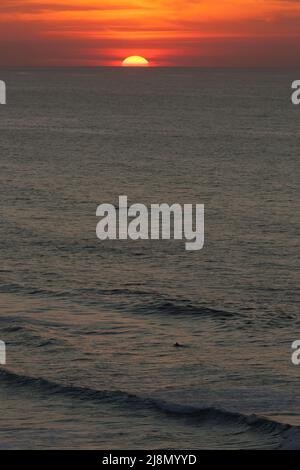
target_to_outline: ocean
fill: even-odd
[[[299,295],[299,186],[300,110],[291,104],[291,82],[299,77],[296,71],[273,70],[170,68],[0,69],[0,77],[7,85],[7,106],[0,106],[0,190],[1,194],[0,339],[6,343],[7,363],[0,367],[0,449],[261,449],[300,448],[299,366],[291,364],[292,343],[300,338]],[[205,245],[202,251],[186,252],[182,240],[101,241],[96,238],[96,207],[102,203],[117,204],[119,195],[126,195],[131,203],[205,204]],[[173,348],[177,341],[183,348]]]

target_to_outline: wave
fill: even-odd
[[[150,314],[166,315],[174,317],[179,316],[196,316],[209,317],[217,321],[224,322],[231,319],[236,320],[236,328],[243,329],[247,329],[252,323],[263,328],[276,327],[280,327],[292,321],[298,324],[299,320],[296,313],[289,313],[283,310],[272,311],[272,316],[266,311],[264,315],[260,310],[260,315],[253,313],[251,308],[246,309],[244,305],[240,305],[239,311],[231,311],[221,308],[217,308],[198,302],[194,302],[189,299],[177,297],[173,298],[156,291],[150,291],[134,288],[123,287],[117,288],[99,288],[89,287],[67,290],[51,290],[33,286],[26,286],[13,283],[2,283],[0,286],[0,293],[12,293],[37,297],[44,297],[59,301],[62,300],[78,304],[100,308],[102,307],[132,314],[152,315]],[[242,316],[246,321],[240,322]]]
[[[26,388],[44,394],[51,395],[51,397],[59,396],[86,401],[102,401],[106,400],[111,401],[138,401],[138,397],[118,390],[98,390],[86,387],[82,387],[74,385],[66,385],[54,382],[44,378],[24,375],[1,368],[0,371],[0,381],[6,385],[13,387],[14,389],[19,388],[23,389]]]
[[[176,300],[176,301],[160,299],[160,300],[149,302],[148,304],[140,306],[140,309],[150,310],[154,312],[167,314],[174,315],[214,315],[218,317],[230,317],[235,315],[234,313],[223,310],[211,308],[204,306],[194,304],[188,301]]]
[[[291,428],[284,432],[284,436],[283,442],[280,448],[282,450],[300,450],[300,427],[291,427]]]
[[[260,311],[260,315],[252,314],[252,308],[246,308],[241,304],[239,311],[230,311],[226,309],[212,307],[184,298],[171,298],[160,292],[124,287],[116,288],[80,287],[82,288],[67,290],[45,289],[34,286],[27,286],[15,283],[2,283],[0,286],[0,293],[11,293],[57,300],[63,300],[71,303],[81,304],[86,306],[111,308],[115,310],[132,314],[144,314],[148,315],[152,314],[176,316],[197,316],[208,317],[221,322],[231,319],[240,319],[243,315],[247,322],[237,322],[236,328],[245,329],[253,322],[261,327],[267,328],[281,326],[292,321],[298,324],[299,320],[296,314],[278,310],[271,315],[267,313],[264,315]]]
[[[228,411],[220,408],[208,407],[199,407],[177,404],[149,397],[145,397],[118,390],[97,390],[92,388],[73,385],[65,385],[42,378],[23,375],[4,369],[0,369],[0,378],[1,382],[9,386],[21,388],[29,388],[37,392],[55,397],[61,397],[91,402],[106,402],[135,409],[139,408],[142,409],[146,408],[172,418],[190,420],[195,424],[207,423],[223,425],[233,425],[236,427],[245,427],[251,431],[255,431],[259,433],[275,434],[281,437],[280,450],[300,450],[300,427],[281,423],[267,418],[256,415],[248,415],[236,412]]]
[[[138,313],[176,315],[213,315],[219,318],[225,318],[235,316],[235,313],[223,310],[192,303],[191,301],[184,299],[170,299],[157,292],[146,291],[123,288],[116,289],[82,288],[62,291],[58,291],[29,286],[25,286],[14,283],[7,284],[3,283],[0,286],[0,293],[13,293],[31,296],[45,296],[55,299],[68,299],[66,300],[81,302],[85,304],[98,304],[102,301],[105,305],[109,304],[118,310],[124,310]]]

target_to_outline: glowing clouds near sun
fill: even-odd
[[[300,40],[300,0],[173,0],[26,0],[1,0],[0,5],[0,43],[6,46],[0,48],[0,66],[121,66],[124,59],[123,65],[132,67],[147,66],[147,62],[142,63],[136,62],[126,63],[133,54],[143,58],[151,58],[149,67],[185,66],[218,67],[295,67],[295,46]]]

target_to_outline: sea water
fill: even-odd
[[[300,405],[299,394],[299,368],[291,363],[292,343],[299,339],[299,184],[300,112],[290,99],[292,81],[300,77],[293,71],[158,68],[136,69],[103,68],[95,69],[2,69],[0,75],[6,84],[8,104],[0,107],[0,195],[1,199],[0,340],[6,344],[6,363],[0,369],[0,444],[1,448],[152,449],[187,449],[274,448],[299,446]],[[205,245],[201,251],[186,252],[180,240],[98,240],[96,236],[96,207],[102,203],[116,204],[119,194],[126,194],[130,203],[205,204]]]

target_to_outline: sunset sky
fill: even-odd
[[[1,0],[0,9],[0,65],[66,66],[85,65],[119,65],[124,58],[130,55],[140,55],[147,58],[151,65],[172,66],[299,66],[300,12],[300,0],[22,0]]]

